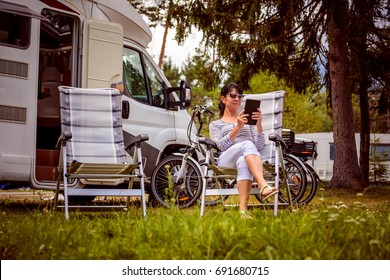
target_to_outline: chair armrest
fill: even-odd
[[[288,148],[287,144],[285,143],[283,139],[279,134],[275,133],[271,133],[270,135],[269,133],[269,140],[275,142],[277,147],[278,146],[281,145],[283,149],[287,150]]]
[[[202,144],[205,144],[209,150],[210,149],[213,148],[217,150],[217,151],[221,151],[220,150],[215,142],[209,138],[205,137],[200,137],[199,139],[198,137],[198,142]]]
[[[72,133],[69,131],[65,131],[67,132],[62,132],[58,140],[57,141],[56,148],[58,149],[62,146],[64,146],[67,141],[72,138]]]
[[[149,140],[149,136],[146,134],[141,134],[132,138],[129,142],[125,147],[126,151],[127,150],[131,149],[134,145],[139,146],[141,142],[143,142]]]

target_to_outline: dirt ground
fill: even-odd
[[[0,190],[0,200],[10,199],[15,200],[23,200],[21,201],[28,199],[34,201],[47,200],[51,199],[54,195],[55,193],[52,191],[33,190],[19,189],[16,189],[12,190]]]

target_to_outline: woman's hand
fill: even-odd
[[[252,119],[257,120],[256,124],[258,132],[262,132],[263,128],[262,130],[262,114],[260,109],[258,107],[258,112],[253,112],[252,115]]]
[[[248,122],[248,118],[246,117],[250,116],[248,114],[244,114],[244,110],[243,110],[238,114],[237,119],[237,127],[241,129],[244,125],[245,124]]]

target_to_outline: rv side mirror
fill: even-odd
[[[180,83],[180,100],[181,106],[180,104],[180,109],[185,109],[189,107],[191,103],[192,99],[192,95],[191,90],[189,86],[186,82],[182,80]]]
[[[191,91],[189,86],[188,85],[185,81],[181,81],[179,87],[164,87],[163,92],[164,90],[165,108],[168,109],[175,109],[175,107],[180,107],[180,109],[185,109],[189,107],[191,103],[192,99]],[[175,98],[170,94],[177,91],[178,95],[179,101],[175,100]]]

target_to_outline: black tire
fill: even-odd
[[[202,187],[202,172],[194,162],[190,160],[187,161],[187,166],[185,174],[185,178],[181,179],[176,183],[177,174],[181,166],[183,157],[178,155],[172,155],[163,159],[155,168],[152,174],[151,181],[151,187],[153,195],[160,204],[166,207],[171,207],[175,205],[180,208],[186,208],[192,206],[198,199],[201,193]],[[172,180],[172,188],[170,188],[170,177]]]
[[[297,203],[303,196],[306,190],[307,178],[304,166],[302,162],[293,157],[288,154],[284,156],[285,169],[287,177],[287,181],[289,185],[293,203]],[[282,177],[282,172],[280,172],[279,191],[279,201],[282,203],[288,203],[288,197],[287,190],[284,186],[284,182],[285,178]],[[256,194],[255,196],[259,202],[263,203],[267,203],[261,196]]]
[[[288,154],[284,155],[285,167],[287,177],[287,181],[289,185],[293,203],[297,203],[303,196],[306,190],[307,184],[307,175],[306,175],[304,163],[295,157],[293,157]],[[279,200],[283,203],[288,203],[288,199],[287,192],[286,188],[281,187],[279,195]],[[283,181],[282,181],[280,186],[283,186]],[[280,179],[284,180],[284,178]]]
[[[300,205],[305,205],[309,204],[314,197],[317,191],[318,187],[319,178],[316,172],[312,166],[306,163],[304,163],[307,170],[307,183],[306,190],[304,195],[298,203]]]

